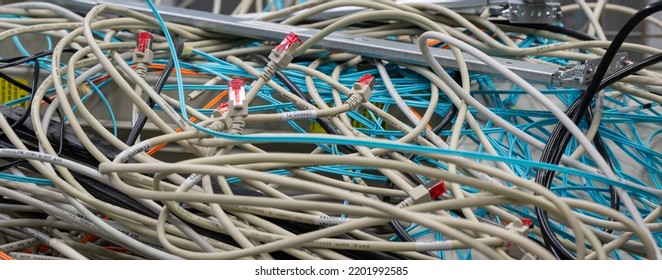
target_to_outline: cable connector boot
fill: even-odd
[[[212,113],[212,117],[217,118],[223,118],[227,116],[228,112],[228,107],[229,107],[227,102],[223,102],[225,103],[221,103]]]
[[[522,218],[519,220],[515,220],[511,223],[506,226],[506,229],[517,232],[518,233],[524,236],[526,236],[528,233],[533,227],[533,221],[530,219],[526,218]]]
[[[189,101],[196,99],[198,97],[203,94],[207,92],[207,90],[194,90],[193,92],[189,93],[188,98]],[[223,80],[221,77],[217,76],[215,77],[204,84],[204,86],[216,85],[217,84]]]
[[[302,42],[297,35],[293,32],[291,32],[277,45],[272,50],[269,56],[269,59],[281,68],[286,67],[293,59],[292,55],[296,49],[300,46]]]
[[[516,232],[526,237],[532,228],[533,230],[533,220],[526,218],[522,218],[519,220],[515,220],[504,228]],[[536,259],[536,257],[519,246],[511,242],[507,242],[505,246],[505,251],[511,256],[517,259],[524,260],[532,260]]]
[[[136,48],[134,52],[133,61],[136,63],[142,63],[151,64],[153,60],[153,53],[151,50],[152,41],[153,37],[151,33],[147,32],[143,32],[138,35]]]
[[[402,208],[415,204],[429,202],[436,199],[442,195],[446,192],[446,188],[444,180],[432,180],[427,183],[416,187],[409,192],[409,197],[396,206]]]
[[[446,193],[447,189],[445,183],[445,181],[441,180],[432,180],[425,184],[424,185],[426,189],[427,189],[431,199],[434,200],[436,199],[445,193]]]
[[[226,130],[229,130],[232,125],[232,121],[230,116],[229,115],[229,103],[225,102],[219,105],[212,113],[212,117],[218,120],[216,125],[220,128],[216,131]]]
[[[363,98],[362,102],[367,102],[370,98],[372,93],[372,89],[374,88],[376,81],[375,77],[370,74],[365,74],[355,83],[350,90],[349,95],[350,96],[358,94]]]
[[[243,80],[239,79],[233,79],[228,83],[229,89],[229,93],[228,112],[230,116],[248,116],[248,107],[246,103],[246,94]]]

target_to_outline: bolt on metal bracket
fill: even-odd
[[[490,1],[490,14],[494,16],[502,16],[508,19],[512,23],[516,23],[547,24],[559,22],[562,17],[561,5],[557,2],[550,2],[542,0],[538,1],[534,0],[507,0],[498,1]]]
[[[560,67],[558,71],[554,72],[552,78],[552,84],[558,86],[562,86],[569,83],[574,84],[588,85],[592,80],[596,69],[601,62],[603,58],[595,58],[597,59],[586,60],[584,63]],[[629,65],[628,54],[624,52],[616,54],[605,75],[608,75],[617,71]]]

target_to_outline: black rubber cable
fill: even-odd
[[[600,85],[612,61],[627,37],[636,26],[647,17],[661,10],[662,10],[662,2],[657,2],[649,5],[632,16],[621,29],[613,40],[595,71],[592,79],[587,88],[581,96],[575,100],[566,113],[577,125],[588,110],[591,102],[599,90]],[[555,127],[543,151],[540,162],[556,164],[559,163],[564,151],[572,137],[563,124],[558,123]],[[546,213],[541,209],[537,208],[536,212],[545,242],[545,246],[556,256],[561,259],[572,259],[575,257],[567,251],[560,243],[556,234],[554,234],[549,226]],[[536,172],[536,182],[549,189],[556,172],[540,169]]]
[[[449,111],[444,117],[432,130],[433,133],[436,134],[440,133],[441,131],[445,130],[452,124],[452,120],[454,119],[457,114],[458,110],[454,105],[450,105]]]
[[[143,129],[147,121],[147,117],[144,113],[140,113],[127,138],[126,144],[130,146],[134,145]],[[171,57],[167,63],[158,79],[155,83],[153,88],[156,93],[160,93],[174,68],[174,62]],[[183,41],[181,41],[176,44],[176,52],[179,57],[183,51],[184,45]],[[155,102],[150,96],[146,102],[151,109],[155,106]]]
[[[638,63],[632,64],[622,69],[611,74],[603,79],[598,88],[598,91],[602,90],[608,87],[622,79],[635,73],[645,68],[656,64],[662,61],[662,53],[658,53],[647,58]]]
[[[15,60],[13,63],[16,65],[24,63],[33,60],[35,61],[34,66],[33,78],[31,87],[27,88],[30,92],[30,98],[28,102],[28,106],[22,116],[12,124],[9,127],[13,129],[22,125],[26,121],[30,114],[32,105],[40,81],[39,77],[41,70],[40,64],[36,60],[41,57],[51,54],[52,52],[45,52],[29,57],[8,59],[1,61],[3,62]],[[60,121],[60,134],[57,155],[59,156],[62,152],[63,146],[64,122],[62,113],[58,107],[57,111]],[[20,164],[28,162],[24,159],[18,159],[1,165],[0,166],[0,172],[8,169]],[[49,104],[52,102],[48,97],[44,96],[43,100]],[[0,131],[0,136],[4,135],[4,132]],[[0,66],[0,67],[3,68],[7,65]]]
[[[21,83],[9,76],[1,72],[0,73],[0,77],[13,85],[27,92],[31,92],[31,88],[28,86]]]
[[[49,51],[44,51],[31,56],[25,57],[27,56],[10,58],[0,59],[0,69],[2,69],[22,64],[26,62],[32,61],[42,57],[48,56],[53,54],[53,50],[47,50]],[[67,48],[62,50],[63,53],[74,53],[78,51],[79,50],[71,48]]]
[[[489,20],[493,23],[499,25],[504,25],[520,27],[532,29],[537,30],[543,30],[565,35],[578,39],[588,41],[596,40],[598,39],[589,35],[575,30],[560,26],[556,25],[542,24],[531,24],[511,23],[507,20]]]

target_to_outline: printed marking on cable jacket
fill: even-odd
[[[336,225],[347,222],[351,221],[353,219],[348,219],[339,217],[327,216],[322,216],[318,215],[314,217],[313,221],[315,225],[330,226]]]
[[[189,186],[195,185],[197,183],[203,178],[203,174],[198,173],[194,173],[187,177],[184,183],[184,185]]]
[[[599,169],[595,169],[594,172],[594,173],[604,177],[608,177],[605,172]],[[620,177],[616,176],[614,180],[615,180],[621,183],[625,183],[625,181]]]
[[[446,241],[437,241],[433,242],[417,242],[415,243],[415,247],[416,251],[431,251],[448,250],[453,249],[452,242]]]
[[[133,146],[128,148],[124,151],[124,155],[121,155],[120,159],[124,160],[127,158],[135,156],[135,155],[144,151],[151,148],[152,144],[148,141],[143,141]]]
[[[279,114],[280,116],[283,121],[299,119],[307,119],[316,118],[317,116],[317,111],[315,110],[304,110],[302,111],[284,112]]]

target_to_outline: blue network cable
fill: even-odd
[[[31,183],[39,185],[51,185],[52,183],[50,180],[46,179],[38,178],[23,176],[16,175],[4,173],[0,173],[0,179],[26,183]]]

